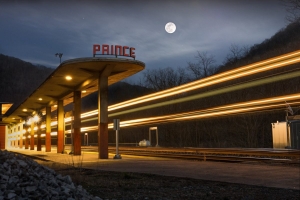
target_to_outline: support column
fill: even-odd
[[[30,150],[34,150],[34,123],[32,119],[31,126],[31,132],[30,137],[31,135],[30,142]]]
[[[100,75],[98,79],[98,145],[99,159],[108,159],[108,76],[109,76],[111,72],[113,67],[108,65]]]
[[[73,104],[74,113],[73,115],[74,119],[73,124],[74,131],[73,132],[73,139],[74,151],[74,155],[81,155],[81,116],[81,91],[74,91],[73,96],[74,97]]]
[[[37,123],[37,151],[41,151],[41,147],[42,145],[41,142],[42,144],[41,137],[41,131],[40,126],[39,128]]]
[[[25,137],[25,149],[26,149],[30,148],[27,146],[29,146],[28,141],[28,137],[29,133],[28,135],[28,130],[26,130]]]
[[[23,124],[21,124],[20,127],[20,138],[19,142],[20,140],[19,147],[20,148],[22,149],[23,147]]]
[[[0,125],[0,150],[3,149],[5,149],[8,145],[6,142],[8,135],[6,130],[6,126],[2,125]]]
[[[63,100],[58,100],[57,113],[57,153],[64,153],[64,111]]]
[[[45,151],[47,152],[51,152],[51,108],[52,107],[48,106],[46,108],[46,130],[45,145]]]

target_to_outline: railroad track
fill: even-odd
[[[230,149],[201,148],[170,148],[150,147],[146,148],[140,147],[119,147],[119,153],[125,155],[142,156],[157,157],[177,159],[193,160],[206,161],[231,162],[258,162],[284,164],[300,166],[300,150],[284,150],[262,149]],[[97,147],[83,147],[82,150],[85,151],[92,151],[97,152]],[[114,153],[116,152],[114,147],[109,147],[109,153]]]

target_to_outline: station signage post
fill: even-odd
[[[120,124],[120,120],[118,119],[113,119],[113,128],[116,132],[116,156],[115,154],[114,159],[120,159],[122,158],[120,154],[119,153],[119,136]]]

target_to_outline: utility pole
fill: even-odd
[[[60,64],[61,62],[61,58],[63,54],[64,53],[57,53],[55,54],[56,58],[58,55],[60,59]]]

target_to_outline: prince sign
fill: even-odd
[[[93,57],[95,57],[95,55],[109,55],[122,56],[131,57],[135,59],[135,48],[126,46],[116,45],[110,45],[104,44],[100,45],[98,44],[94,44],[93,47]]]

